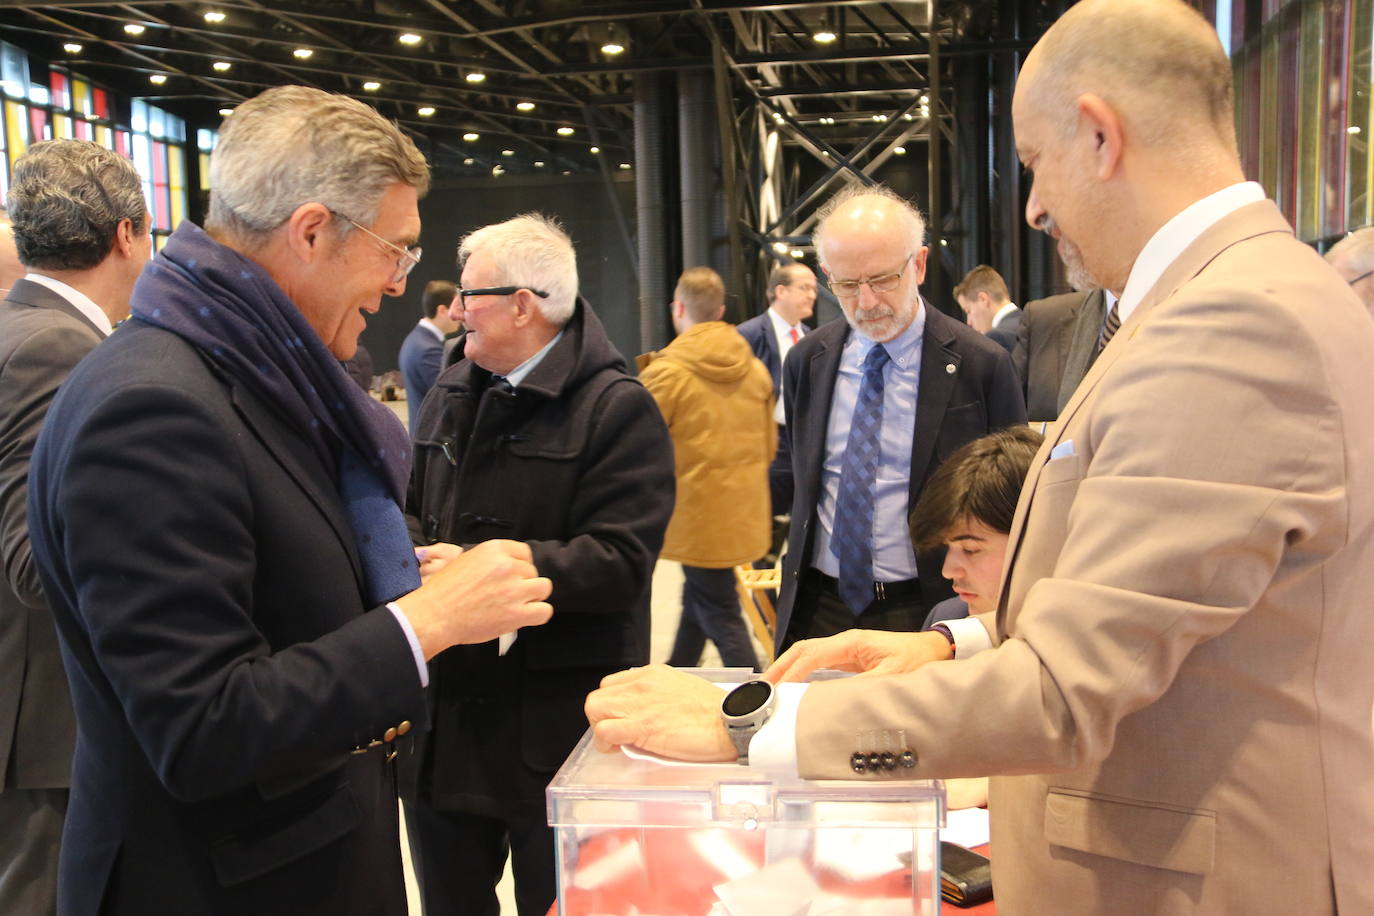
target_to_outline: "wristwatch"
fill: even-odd
[[[721,715],[728,734],[738,754],[740,764],[747,764],[750,741],[771,715],[777,702],[773,685],[768,680],[756,679],[737,686],[726,695],[722,703]]]

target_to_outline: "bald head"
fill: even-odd
[[[1075,100],[1085,93],[1095,93],[1122,115],[1138,144],[1178,148],[1180,144],[1219,144],[1232,154],[1235,150],[1232,68],[1211,25],[1195,10],[1179,0],[1082,0],[1062,16],[1036,45],[1026,60],[1017,88],[1029,91],[1029,101],[1042,111],[1058,113],[1061,132],[1071,132],[1075,125]]]
[[[818,258],[823,267],[828,267],[827,250],[838,235],[899,233],[908,250],[915,251],[924,245],[925,221],[912,204],[884,185],[865,186],[853,183],[835,195],[817,212],[818,224],[813,236]]]
[[[1374,227],[1366,227],[1350,234],[1331,248],[1325,257],[1335,270],[1348,282],[1374,315]]]

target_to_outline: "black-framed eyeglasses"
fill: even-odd
[[[521,290],[526,290],[540,298],[547,299],[550,293],[527,286],[512,285],[505,286],[470,289],[460,289],[458,292],[463,308],[467,309],[467,299],[472,296],[488,295],[503,296],[513,295]]]
[[[851,300],[858,296],[861,287],[866,284],[873,293],[885,293],[895,291],[901,283],[901,279],[914,254],[909,253],[900,270],[894,273],[868,279],[848,280],[830,280],[830,287],[837,299]]]
[[[1349,285],[1353,287],[1356,284],[1371,276],[1374,276],[1374,270],[1366,272],[1355,278],[1349,281]]]
[[[383,238],[345,214],[330,210],[335,215],[347,221],[355,228],[360,230],[398,254],[396,266],[396,271],[389,283],[395,285],[405,279],[420,261],[422,256],[422,248],[418,245],[403,247]]]

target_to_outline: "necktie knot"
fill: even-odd
[[[880,372],[890,360],[890,356],[888,352],[882,344],[878,343],[871,348],[865,358],[863,366],[863,370],[866,375],[876,371]]]

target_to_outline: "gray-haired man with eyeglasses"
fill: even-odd
[[[815,237],[819,261],[845,316],[802,338],[784,361],[783,384],[794,481],[791,528],[778,609],[777,640],[779,653],[796,640],[830,635],[850,628],[916,630],[931,607],[953,594],[941,574],[942,556],[915,553],[908,518],[926,480],[944,458],[960,446],[995,429],[1025,422],[1025,405],[1006,350],[960,322],[924,305],[918,291],[926,267],[925,223],[914,207],[883,186],[855,186],[842,191],[823,208]]]
[[[415,459],[408,509],[422,538],[470,546],[499,537],[527,543],[539,574],[552,581],[556,611],[548,624],[442,653],[432,664],[435,687],[431,736],[419,766],[418,799],[408,810],[418,844],[417,869],[427,914],[494,916],[499,910],[495,891],[509,849],[520,916],[545,916],[556,895],[553,834],[546,821],[545,787],[586,728],[581,704],[606,674],[649,661],[649,582],[674,504],[675,473],[671,439],[653,396],[632,377],[590,305],[578,296],[578,273],[572,241],[554,220],[530,213],[472,231],[459,245],[461,284],[451,315],[466,325],[463,359],[443,371],[421,408],[414,431]]]
[[[1351,233],[1331,248],[1325,255],[1327,261],[1347,282],[1374,316],[1374,227],[1365,227]]]

